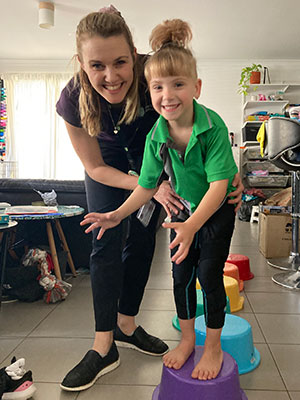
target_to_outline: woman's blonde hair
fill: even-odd
[[[141,72],[141,68],[138,63],[131,33],[125,21],[120,13],[102,12],[95,12],[87,15],[78,24],[76,32],[76,41],[78,57],[82,62],[82,43],[86,40],[95,36],[100,36],[103,38],[108,38],[112,36],[124,36],[129,46],[134,65],[133,70],[133,82],[126,96],[126,103],[123,117],[120,122],[129,124],[137,118],[140,105],[138,89],[139,79]],[[92,86],[85,71],[80,67],[79,73],[75,79],[75,85],[79,78],[80,86],[79,107],[82,126],[84,127],[91,136],[97,136],[100,132],[102,128],[101,121],[101,112],[100,95]]]
[[[171,20],[167,20],[155,27],[152,31],[149,41],[151,48],[155,52],[146,63],[145,68],[145,76],[148,84],[153,76],[159,76],[161,77],[182,75],[197,78],[197,70],[196,61],[188,45],[192,38],[192,32],[188,23],[179,19],[175,19]]]

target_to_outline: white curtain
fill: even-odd
[[[7,74],[3,75],[4,80],[7,91],[7,112],[8,116],[7,137],[7,161],[17,161],[18,170],[17,177],[31,179],[83,179],[84,175],[83,167],[72,146],[67,133],[63,119],[56,112],[56,103],[64,86],[70,78],[70,74],[46,74]]]

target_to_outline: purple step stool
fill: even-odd
[[[247,397],[240,387],[238,369],[236,362],[228,353],[224,352],[224,359],[222,368],[217,378],[211,380],[203,381],[191,378],[192,372],[195,366],[199,361],[203,352],[203,346],[196,346],[195,350],[191,355],[183,367],[179,370],[171,369],[163,366],[161,382],[156,388],[153,393],[152,400],[247,400]]]

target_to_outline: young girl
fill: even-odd
[[[192,37],[189,25],[184,21],[177,19],[166,21],[154,29],[150,38],[150,43],[155,53],[146,63],[145,74],[149,87],[153,107],[161,115],[147,137],[142,167],[137,187],[125,203],[116,210],[105,214],[93,213],[86,215],[82,225],[91,223],[86,232],[102,226],[97,238],[101,238],[106,229],[116,226],[123,219],[153,197],[160,183],[166,174],[170,177],[174,191],[184,199],[184,211],[172,217],[172,222],[162,224],[166,228],[171,228],[171,257],[173,265],[174,294],[177,312],[183,336],[178,346],[164,356],[164,363],[168,368],[180,369],[192,353],[195,345],[195,337],[194,324],[196,308],[196,277],[198,277],[203,291],[207,332],[203,356],[192,372],[192,377],[203,380],[216,378],[221,368],[223,359],[220,338],[225,316],[226,296],[223,283],[223,267],[228,255],[235,219],[234,206],[227,201],[227,196],[232,190],[231,184],[237,169],[232,154],[228,136],[228,131],[222,119],[213,111],[199,104],[194,100],[200,96],[201,80],[197,78],[196,60],[187,46]]]

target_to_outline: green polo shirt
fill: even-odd
[[[161,115],[147,136],[142,167],[138,184],[143,187],[150,189],[157,187],[160,183],[160,179],[164,169],[164,165],[160,153],[161,146],[166,142],[174,173],[174,182],[172,182],[176,193],[189,202],[191,206],[191,210],[193,213],[208,190],[210,182],[226,179],[229,180],[227,194],[233,190],[231,183],[238,170],[233,157],[228,135],[228,130],[225,124],[218,114],[194,101],[194,121],[193,130],[183,158],[175,148],[172,148],[173,141],[169,134],[168,129],[167,122]]]

